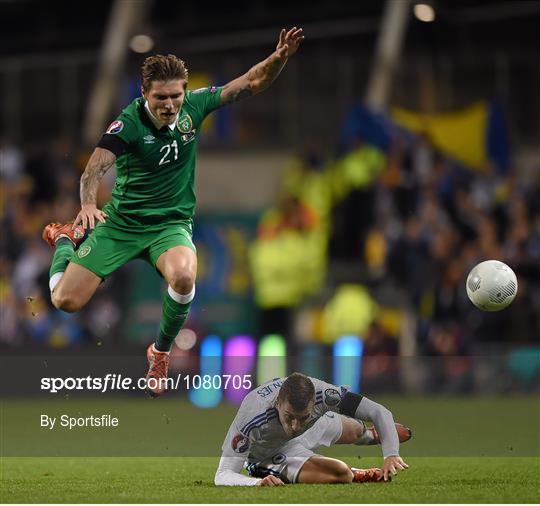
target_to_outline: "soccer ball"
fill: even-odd
[[[466,283],[467,294],[472,303],[478,308],[485,311],[499,311],[509,306],[516,296],[518,287],[516,275],[510,267],[504,263],[496,260],[489,260],[480,263],[473,268],[469,274]]]

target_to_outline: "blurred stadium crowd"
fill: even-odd
[[[282,255],[270,279],[278,286],[297,278],[297,287],[319,294],[322,284],[321,265],[329,266],[328,274],[332,291],[306,311],[296,334],[318,335],[320,342],[331,342],[341,334],[365,335],[366,352],[396,354],[399,348],[396,338],[403,334],[403,319],[407,312],[416,316],[414,334],[416,353],[430,355],[466,355],[485,351],[489,346],[537,343],[540,334],[540,178],[537,174],[533,184],[524,184],[514,169],[503,170],[488,164],[480,170],[471,170],[442,155],[424,134],[413,138],[396,135],[387,154],[357,138],[341,157],[329,162],[321,159],[318,145],[309,146],[290,166],[284,181],[281,204],[267,212],[260,225],[258,242],[275,241],[281,233],[283,251],[291,241],[291,231],[304,236],[305,244],[293,254]],[[512,306],[503,312],[486,314],[478,310],[468,301],[464,287],[467,274],[476,263],[491,258],[500,259],[513,267],[519,279],[519,294]],[[260,303],[269,307],[278,305],[265,300],[269,295],[259,288],[256,292]],[[298,300],[284,301],[283,306],[295,307]],[[291,265],[286,273],[282,264],[284,260]],[[328,264],[320,259],[326,254],[330,260]],[[264,275],[259,261],[258,277]],[[304,306],[310,306],[309,299],[304,298]],[[354,278],[359,284],[350,284]]]
[[[262,214],[249,254],[254,294],[260,310],[260,335],[277,332],[287,336],[291,345],[312,342],[331,344],[339,335],[354,334],[364,337],[366,355],[388,356],[413,354],[443,356],[468,355],[512,345],[537,343],[540,335],[540,170],[527,185],[515,168],[502,169],[488,164],[477,170],[469,169],[440,154],[426,134],[414,137],[395,135],[386,153],[356,137],[341,149],[339,156],[329,156],[320,142],[308,141],[284,169],[280,193],[276,204]],[[0,343],[15,348],[28,345],[60,347],[108,342],[120,345],[127,341],[122,324],[127,316],[123,293],[128,270],[119,271],[80,314],[70,315],[54,310],[48,298],[48,271],[52,252],[40,237],[43,226],[50,221],[71,221],[78,211],[78,182],[86,158],[72,159],[65,153],[75,153],[69,139],[61,138],[52,146],[21,146],[3,138],[1,146],[1,225],[0,280],[1,308]],[[511,265],[518,277],[519,293],[512,306],[502,313],[488,314],[475,309],[467,299],[464,284],[469,270],[479,261],[495,257]],[[111,184],[109,180],[102,190],[105,196]],[[403,335],[409,334],[408,345],[404,345]]]
[[[95,300],[78,316],[57,311],[51,304],[48,292],[48,271],[52,257],[50,248],[41,240],[41,232],[44,225],[52,221],[68,222],[74,218],[80,206],[78,197],[79,179],[83,169],[81,160],[72,159],[66,154],[72,152],[70,139],[62,137],[53,144],[41,145],[35,144],[29,148],[18,145],[7,139],[2,140],[0,151],[1,191],[0,282],[1,310],[0,341],[12,347],[33,345],[59,348],[83,342],[99,342],[101,336],[115,333],[121,320],[121,294],[113,288],[111,292],[99,291]],[[122,280],[115,278],[112,282],[113,286]]]

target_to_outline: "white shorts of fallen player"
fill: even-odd
[[[332,412],[328,412],[318,419],[316,423],[302,435],[289,441],[284,445],[277,449],[273,455],[261,461],[248,461],[245,466],[251,477],[262,478],[271,474],[278,477],[286,483],[295,483],[300,470],[306,461],[316,454],[312,450],[324,446],[328,447],[335,443],[341,437],[343,425],[340,415]]]

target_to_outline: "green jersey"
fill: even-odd
[[[108,221],[119,227],[135,227],[151,225],[165,225],[191,219],[194,213],[196,201],[195,190],[195,170],[197,145],[203,120],[211,112],[221,106],[221,87],[211,87],[187,92],[176,122],[172,125],[159,128],[152,117],[144,98],[138,98],[125,108],[114,122],[108,128],[104,137],[122,146],[116,161],[116,182],[112,192],[112,200],[104,206],[104,210],[109,216]]]

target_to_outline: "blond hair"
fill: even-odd
[[[162,55],[155,55],[146,58],[141,68],[142,80],[142,87],[145,92],[151,88],[153,81],[166,81],[178,79],[183,79],[188,80],[188,70],[184,61],[173,55],[170,54],[166,56]]]

